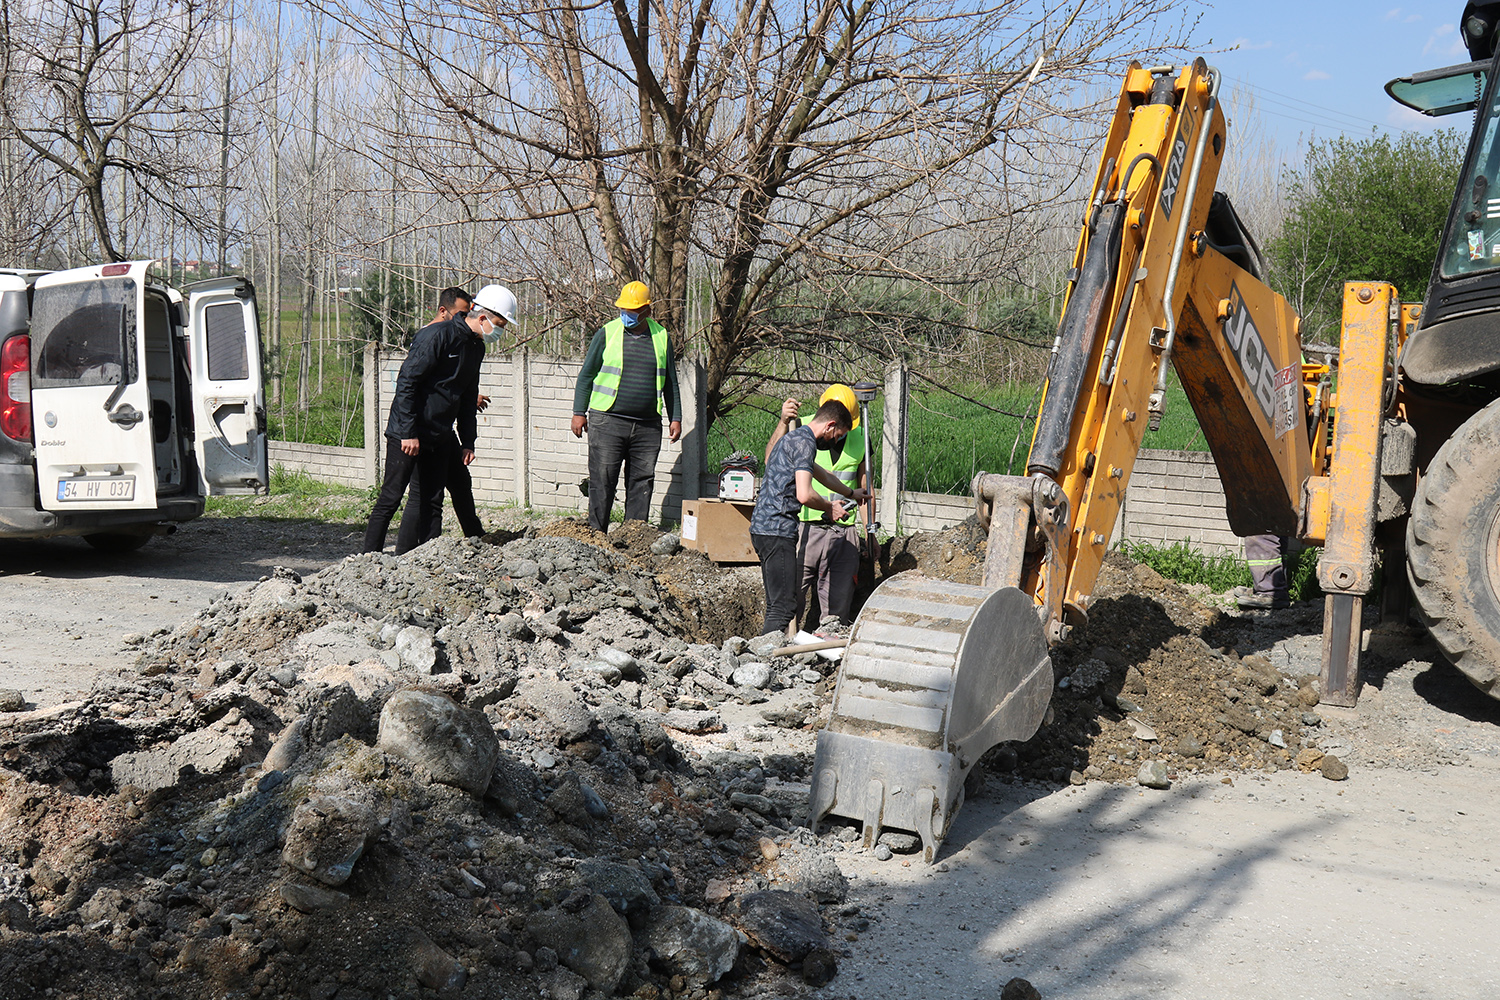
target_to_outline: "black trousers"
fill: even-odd
[[[469,468],[462,462],[462,449],[455,439],[450,448],[445,484],[446,490],[451,496],[455,514],[465,537],[481,537],[485,532],[477,513]],[[397,552],[402,553],[441,535],[442,527],[442,508],[440,497],[437,513],[431,520],[425,535],[419,535],[420,509],[423,490],[421,469],[418,468],[409,485],[408,499],[399,524],[397,542]]]
[[[622,465],[625,479],[625,520],[649,520],[655,469],[661,446],[662,426],[659,416],[646,420],[633,420],[590,409],[588,416],[589,522],[596,531],[607,531]]]
[[[445,441],[422,442],[418,456],[408,456],[402,451],[399,439],[387,437],[387,447],[385,473],[381,489],[372,511],[363,542],[362,553],[383,550],[389,525],[413,476],[419,473],[423,482],[417,521],[413,525],[413,537],[425,539],[433,521],[440,519],[451,444]],[[413,546],[402,547],[398,538],[396,553],[401,554]]]
[[[796,536],[780,536],[751,533],[751,541],[760,561],[766,596],[766,611],[761,634],[789,631],[798,613],[798,585],[801,573],[798,557],[798,544]]]

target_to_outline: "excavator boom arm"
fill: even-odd
[[[1303,389],[1297,315],[1260,279],[1253,245],[1214,186],[1226,147],[1227,124],[1216,103],[1217,74],[1200,60],[1180,70],[1131,66],[1125,79],[1080,239],[1028,463],[1028,476],[1047,476],[1059,485],[1074,516],[1058,551],[1032,563],[1021,583],[1054,622],[1053,636],[1083,619],[1146,429],[1158,423],[1165,406],[1166,366],[1174,365],[1226,482],[1231,526],[1239,533],[1296,533],[1301,484],[1314,468]],[[1043,565],[1048,558],[1067,568],[1062,593],[1049,592]]]

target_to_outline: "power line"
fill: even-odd
[[[1255,93],[1257,98],[1302,114],[1326,119],[1326,123],[1345,128],[1354,126],[1384,128],[1390,127],[1385,123],[1280,93],[1236,77],[1229,77],[1231,81]],[[1323,123],[1282,113],[1268,111],[1267,113],[1315,125]]]

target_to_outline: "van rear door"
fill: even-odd
[[[203,495],[265,494],[269,484],[268,453],[259,330],[254,287],[246,277],[232,276],[184,285],[191,358],[195,448]]]
[[[149,510],[157,508],[156,475],[150,393],[147,384],[146,346],[141,327],[145,313],[146,273],[152,261],[91,266],[46,274],[35,280],[31,322],[31,399],[39,496],[43,509],[54,511],[109,510]]]

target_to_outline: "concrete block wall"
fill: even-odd
[[[535,356],[524,350],[486,358],[481,370],[481,392],[492,399],[481,415],[473,474],[476,499],[485,504],[515,503],[558,515],[585,514],[588,502],[579,485],[587,478],[587,441],[571,434],[572,396],[581,360]],[[1180,540],[1201,551],[1241,553],[1243,543],[1229,530],[1218,471],[1207,453],[1143,450],[1137,460],[1111,545],[1127,539],[1167,546]],[[366,450],[272,442],[272,463],[303,470],[323,480],[359,487],[378,484],[384,457],[383,429],[403,353],[377,355],[370,348],[366,369]],[[682,500],[717,493],[717,470],[707,470],[703,434],[705,403],[700,365],[684,360],[677,366],[684,405],[682,440],[674,444],[664,438],[657,469],[651,517],[658,522],[680,523]],[[886,530],[931,531],[957,524],[974,512],[973,498],[907,491],[877,491],[877,517]],[[905,421],[905,406],[895,399],[905,387],[888,379],[885,407],[888,426]],[[885,447],[881,482],[901,483],[899,448]]]
[[[585,514],[588,501],[580,486],[588,477],[588,437],[575,438],[571,431],[573,393],[582,360],[537,357],[523,350],[506,357],[488,356],[481,367],[480,392],[491,397],[490,405],[479,415],[475,462],[471,467],[477,501],[490,504],[519,503],[541,511],[562,515]],[[679,522],[686,478],[683,474],[685,440],[670,443],[664,427],[652,506],[652,519]],[[385,353],[379,358],[380,396],[387,410],[404,353]],[[679,377],[685,400],[690,398],[690,388],[697,384],[691,364],[679,364]],[[616,506],[623,505],[623,489],[617,490]],[[684,416],[685,432],[697,423]]]
[[[961,522],[975,511],[976,505],[973,497],[906,491],[901,495],[900,524],[905,533],[940,530]],[[891,531],[897,526],[888,515],[880,495],[881,490],[876,490],[876,515],[884,530]]]
[[[358,488],[369,485],[365,467],[365,454],[364,449],[306,444],[272,440],[269,444],[269,463],[273,470],[279,466],[289,471],[302,472],[320,481]]]
[[[1225,513],[1223,488],[1213,461],[1207,453],[1143,449],[1138,456],[1111,544],[1116,547],[1123,539],[1165,546],[1181,541],[1204,553],[1243,554],[1242,541],[1230,530]],[[975,511],[972,498],[904,491],[901,495],[901,526],[905,532],[940,530],[958,523]],[[877,515],[888,530],[895,526],[882,509],[877,490]]]
[[[1139,454],[1128,485],[1120,526],[1112,543],[1117,545],[1121,538],[1168,546],[1180,540],[1205,553],[1242,553],[1242,540],[1230,530],[1225,511],[1224,491],[1217,470],[1209,453],[1159,450],[1143,450]]]

